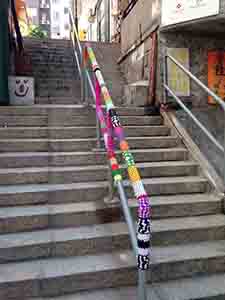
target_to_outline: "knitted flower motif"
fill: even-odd
[[[133,156],[130,152],[126,151],[122,153],[124,154],[123,155],[124,159],[126,162],[128,166],[134,166],[135,164],[133,157]]]

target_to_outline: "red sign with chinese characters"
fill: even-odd
[[[209,88],[225,101],[225,51],[209,51],[208,54],[208,84]],[[211,96],[208,97],[208,102],[211,104],[216,104]]]

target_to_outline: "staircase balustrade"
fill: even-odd
[[[146,272],[150,266],[150,232],[151,228],[150,215],[151,211],[149,198],[146,192],[139,173],[125,137],[124,131],[109,92],[107,88],[93,50],[88,43],[82,48],[71,10],[70,11],[71,36],[76,63],[78,68],[81,81],[82,97],[83,103],[87,103],[89,90],[91,92],[96,110],[97,146],[98,150],[105,150],[107,154],[112,180],[113,187],[116,187],[119,195],[125,219],[127,223],[131,242],[134,253],[137,259],[138,271],[138,298],[141,300],[147,300],[146,279]],[[118,141],[127,170],[132,187],[136,198],[139,204],[138,213],[138,225],[136,230],[128,203],[128,199],[124,187],[124,183],[121,171],[115,153],[115,142],[114,137]],[[106,112],[103,110],[103,106],[101,102],[101,95],[104,101]],[[88,62],[92,70],[93,80],[88,68]],[[104,141],[104,147],[103,149],[102,140]]]
[[[224,155],[224,187],[225,185],[225,128],[224,131],[224,146],[221,145],[218,141],[209,131],[198,119],[184,103],[174,92],[169,86],[168,82],[169,82],[167,67],[168,67],[168,60],[169,60],[174,64],[181,70],[192,80],[204,91],[215,100],[215,102],[221,106],[225,115],[225,104],[223,100],[211,90],[184,66],[176,59],[172,56],[168,54],[165,55],[164,64],[164,76],[163,89],[165,90],[164,101],[164,105],[168,104],[167,103],[168,97],[169,94],[179,105],[191,118],[204,133],[208,138]],[[225,186],[224,189],[225,191]]]

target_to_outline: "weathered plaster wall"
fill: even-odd
[[[148,59],[149,59],[148,55],[148,51],[150,47],[151,43],[151,41],[149,37],[145,42],[140,45],[136,50],[132,52],[132,54],[127,56],[127,57],[121,64],[122,69],[128,83],[131,83],[142,80],[148,80],[149,76]]]
[[[160,18],[160,0],[139,0],[131,12],[122,23],[121,34],[121,43],[122,55],[129,53],[126,58],[122,61],[121,65],[125,75],[128,83],[132,83],[136,81],[144,80],[148,80],[149,75],[149,71],[148,64],[149,58],[148,53],[151,46],[151,40],[149,36],[152,30],[159,26]],[[128,52],[134,47],[135,47],[135,51]]]

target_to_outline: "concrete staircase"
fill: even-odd
[[[105,204],[104,199],[108,192],[106,153],[93,151],[96,146],[95,129],[95,113],[93,108],[84,108],[78,105],[65,105],[37,105],[30,107],[1,107],[0,120],[0,300],[101,300],[105,299],[122,300],[137,300],[137,273],[136,260],[131,251],[127,227],[119,204]],[[222,197],[213,187],[210,181],[185,147],[180,138],[164,122],[161,116],[145,116],[143,108],[118,107],[118,111],[120,115],[133,152],[147,190],[151,196],[153,211],[152,261],[151,269],[148,273],[149,291],[149,300],[207,300],[225,299],[225,220],[223,212]],[[135,221],[137,212],[137,203],[133,196],[124,166],[125,188],[130,198],[129,203]],[[52,97],[52,103],[60,103],[60,97]]]
[[[0,264],[0,299],[29,299],[35,297],[54,297],[72,293],[73,295],[61,299],[103,299],[104,294],[109,299],[135,299],[136,288],[119,288],[117,287],[135,285],[137,277],[136,263],[130,248],[128,233],[119,205],[106,205],[103,200],[107,193],[107,171],[105,154],[92,151],[96,144],[94,120],[94,109],[85,109],[80,106],[44,105],[30,107],[17,107],[1,108],[0,152]],[[225,272],[225,219],[223,214],[221,197],[215,193],[211,185],[178,137],[171,135],[171,130],[163,124],[162,118],[145,116],[143,108],[119,108],[127,135],[153,205],[153,250],[152,265],[148,280],[155,283],[150,286],[150,293],[157,292],[153,299],[157,299],[157,293],[165,291],[174,292],[176,286],[188,286],[190,291],[196,284],[196,279],[191,277],[201,275],[200,283],[215,286],[225,277],[223,273],[215,275],[216,272]],[[135,218],[138,206],[127,183],[127,190],[131,197],[129,203]],[[196,298],[159,298],[162,299],[210,299],[197,297],[199,292],[196,286]],[[92,291],[104,288],[115,288],[98,292]],[[79,292],[86,290],[85,294]]]
[[[57,40],[53,40],[25,39],[25,47],[27,55],[31,56],[32,68],[32,75],[35,79],[36,104],[81,104],[81,89],[78,69],[75,62],[71,41]],[[96,54],[96,56],[104,73],[106,82],[115,100],[116,104],[121,105],[123,102],[123,92],[125,80],[120,69],[116,63],[120,55],[120,49],[118,44],[112,44],[104,43],[100,44],[93,42],[91,44]]]

